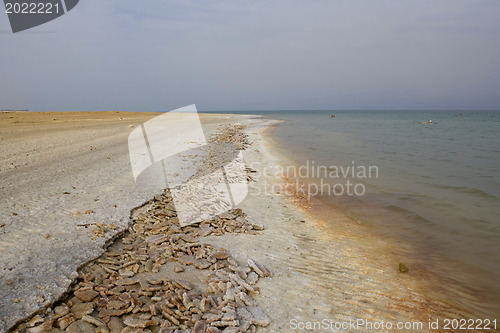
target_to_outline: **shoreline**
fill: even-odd
[[[369,261],[375,262],[379,261],[378,256],[383,256],[386,262],[379,262],[387,274],[395,273],[391,277],[402,283],[407,283],[415,292],[420,293],[421,300],[428,309],[424,311],[416,310],[415,313],[422,317],[443,319],[447,318],[480,319],[487,318],[494,319],[499,309],[495,302],[494,296],[488,295],[485,290],[480,290],[467,284],[466,278],[475,278],[470,274],[465,277],[458,278],[454,276],[455,272],[451,267],[444,266],[428,266],[426,257],[416,245],[396,235],[389,235],[381,233],[374,225],[361,224],[356,218],[345,214],[341,206],[335,205],[325,197],[313,195],[310,200],[302,195],[293,195],[287,198],[297,204],[307,212],[325,238],[334,238],[337,242],[347,239],[347,244],[356,248],[368,258],[372,254]],[[278,151],[283,164],[295,166],[295,170],[301,165],[295,162],[287,152],[287,148],[279,147],[270,133],[268,139],[271,150]],[[285,184],[308,184],[307,180],[290,177],[284,177]],[[410,272],[402,274],[397,270],[400,262],[409,264]],[[440,258],[441,263],[446,263],[451,266],[455,264]]]
[[[273,277],[259,280],[259,293],[254,296],[257,304],[269,318],[269,325],[259,330],[269,332],[279,332],[290,329],[293,322],[314,322],[329,319],[339,322],[358,319],[373,321],[385,320],[393,322],[420,321],[425,322],[438,316],[456,317],[457,313],[439,313],[434,309],[429,309],[429,300],[419,293],[420,285],[410,274],[402,274],[397,271],[388,251],[381,250],[387,245],[337,211],[327,211],[347,231],[334,233],[328,231],[327,223],[319,216],[303,210],[305,206],[300,207],[300,203],[279,193],[259,193],[265,180],[278,185],[283,179],[260,179],[251,174],[257,180],[251,184],[249,196],[240,206],[250,222],[264,225],[264,229],[258,236],[242,234],[233,235],[205,236],[199,240],[218,248],[225,248],[238,263],[243,264],[252,258],[273,272]],[[203,121],[205,125],[215,127],[225,122],[246,124],[245,130],[253,144],[243,153],[247,163],[257,162],[264,167],[271,167],[280,163],[291,163],[273,146],[270,134],[274,121],[248,116],[222,114],[214,117],[209,116]],[[38,282],[31,285],[34,291],[57,291],[44,304],[53,303],[59,299],[78,276],[72,275],[64,280],[68,287],[60,286],[55,288]],[[106,241],[98,236],[98,251],[92,252],[91,257],[99,257],[111,241],[110,235],[126,232],[129,225],[129,216],[113,230],[104,230]],[[146,198],[154,198],[152,194],[137,195],[138,204],[133,207],[140,207]],[[87,218],[95,214],[70,215],[74,219]],[[377,246],[378,252],[366,242],[368,238]],[[13,304],[4,298],[4,306]],[[79,257],[83,267],[88,262]],[[78,224],[90,223],[92,219],[86,220]],[[88,237],[88,232],[83,232],[82,236]],[[34,288],[38,284],[45,289]],[[128,127],[127,122],[120,130]],[[24,289],[29,295],[32,291]],[[109,217],[104,216],[110,224]]]
[[[42,238],[42,242],[38,241],[32,242],[29,249],[23,249],[26,243],[11,243],[5,238],[6,234],[11,238],[16,238],[15,232],[23,234],[24,229],[14,231],[15,219],[23,218],[17,213],[13,214],[8,224],[3,224],[0,231],[3,237],[0,241],[3,250],[8,254],[11,249],[11,256],[20,249],[28,254],[27,258],[22,255],[15,258],[4,258],[1,263],[2,273],[0,278],[5,279],[1,292],[5,294],[4,300],[0,307],[2,314],[2,325],[1,330],[5,330],[16,322],[22,321],[31,314],[35,314],[45,307],[58,301],[66,292],[78,276],[76,272],[100,255],[116,238],[120,239],[129,226],[129,214],[123,214],[119,222],[112,218],[118,214],[108,216],[109,211],[101,211],[97,213],[93,210],[86,211],[73,209],[68,211],[67,208],[64,213],[71,215],[66,219],[74,225],[69,228],[77,230],[62,235],[54,234],[56,230],[45,227],[43,233],[39,229],[34,231]],[[46,135],[46,131],[50,129],[52,137],[48,141],[63,141],[58,134],[52,132],[55,125],[60,133],[68,132],[74,132],[76,128],[97,127],[101,129],[101,125],[95,123],[96,120],[111,120],[112,125],[117,124],[115,117],[120,116],[132,116],[128,118],[120,117],[119,121],[125,120],[137,122],[137,118],[145,120],[157,114],[107,113],[102,113],[96,116],[86,113],[59,113],[59,118],[52,119],[53,115],[48,113],[40,114],[31,114],[23,120],[25,125],[19,131],[21,136],[26,135],[25,127],[33,133],[32,129],[38,129],[41,136]],[[10,178],[28,167],[27,172],[33,172],[33,168],[40,173],[40,168],[44,171],[44,164],[47,160],[39,159],[32,161],[28,158],[28,162],[33,162],[34,166],[24,163],[12,163],[14,167],[1,169],[5,173],[7,182]],[[209,126],[218,125],[228,122],[235,122],[232,116],[225,115],[208,115],[202,117],[202,121]],[[151,198],[156,193],[146,191],[146,193],[139,194],[127,193],[131,196],[135,196],[139,200],[135,206],[130,206],[134,199],[118,206],[137,207],[142,206],[145,198]],[[33,261],[30,257],[34,254],[38,255],[45,245],[49,246],[55,256],[48,260]],[[61,238],[71,239],[72,245],[72,250],[68,251],[46,244],[56,239],[61,242]],[[63,267],[72,273],[68,274],[58,269],[48,272],[36,268],[48,264],[53,267]],[[5,131],[6,127],[23,122],[16,120],[10,121],[2,119],[0,130]],[[14,271],[15,275],[8,274],[8,266],[13,264],[14,259],[19,263]],[[44,278],[49,280],[60,279],[56,286],[43,282]],[[10,159],[25,155],[15,151],[11,153]],[[125,123],[119,126],[120,130],[126,126],[130,130],[136,126]],[[107,142],[109,135],[108,125],[103,127],[106,132],[104,135]],[[40,117],[46,120],[43,126],[37,124],[42,119],[33,119],[33,117]],[[1,187],[4,192],[14,182],[12,181]],[[59,128],[62,122],[70,123],[69,128]],[[99,219],[98,214],[104,219],[104,223],[95,223],[95,219]],[[54,213],[39,207],[38,211],[42,213]],[[61,198],[66,199],[70,192],[62,192]],[[102,204],[105,200],[99,198],[92,201]],[[98,194],[91,190],[87,195],[94,197]],[[238,120],[245,120],[250,117],[237,116]],[[80,243],[76,245],[74,235],[79,238]],[[51,190],[51,186],[45,186],[44,191]],[[114,197],[112,202],[119,202],[118,197]],[[73,150],[73,146],[61,142],[64,146],[69,146]],[[16,140],[16,135],[12,135],[9,139]],[[89,227],[97,227],[93,230],[85,230]],[[34,208],[23,206],[33,212]],[[67,205],[67,202],[57,202],[62,205]],[[69,155],[74,156],[76,152],[72,151]],[[79,137],[78,133],[73,133],[74,137]],[[59,124],[54,125],[53,121],[57,120]],[[77,178],[83,177],[81,174],[77,174]],[[88,122],[81,122],[83,117]],[[93,146],[90,146],[90,151],[94,151]],[[24,269],[20,265],[24,265],[28,269]],[[86,253],[80,253],[85,248]],[[46,126],[47,130],[39,127]],[[36,302],[30,301],[35,297]],[[116,204],[112,206],[116,211]],[[121,137],[126,138],[121,132]],[[61,230],[61,225],[56,227]],[[115,166],[113,173],[117,171]],[[84,191],[77,194],[85,194]],[[10,205],[11,209],[16,207]],[[85,129],[84,134],[89,130]],[[87,184],[93,186],[97,184]],[[88,119],[89,114],[92,118]],[[71,187],[76,190],[75,186]]]

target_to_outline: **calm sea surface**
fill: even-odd
[[[292,111],[244,112],[250,114],[261,114],[268,118],[286,120],[273,131],[274,139],[280,148],[299,165],[327,166],[331,171],[342,166],[377,166],[379,176],[370,178],[348,177],[354,184],[363,184],[367,192],[362,196],[323,195],[324,199],[361,223],[372,227],[375,232],[397,237],[415,245],[423,257],[440,258],[434,269],[440,265],[456,265],[457,274],[471,275],[471,286],[500,294],[500,152],[500,111]],[[331,184],[345,183],[346,178],[336,179],[322,177]]]

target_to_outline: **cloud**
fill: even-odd
[[[196,102],[201,110],[345,108],[363,109],[384,108],[500,108],[500,24],[497,19],[500,13],[500,4],[496,1],[345,1],[228,1],[111,1],[86,0],[61,18],[33,30],[17,34],[1,33],[0,73],[9,79],[0,81],[0,99],[6,106],[45,110],[119,109],[124,110],[167,110]],[[6,18],[0,16],[0,28],[4,30]]]

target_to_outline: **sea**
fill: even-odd
[[[334,209],[340,210],[358,224],[364,225],[373,233],[394,241],[394,246],[402,250],[402,257],[415,259],[417,269],[448,275],[448,283],[462,285],[474,294],[488,296],[489,302],[500,302],[500,112],[469,110],[456,111],[380,110],[348,111],[283,110],[279,111],[232,111],[228,113],[261,115],[266,118],[283,120],[271,133],[275,146],[297,166],[303,166],[302,173],[296,176],[307,182],[320,185],[310,194],[324,201]]]

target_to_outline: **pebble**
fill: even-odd
[[[80,319],[84,316],[92,313],[95,307],[95,303],[79,303],[81,304],[77,304],[73,305],[70,309],[70,312],[73,314],[76,319]]]
[[[67,327],[66,332],[71,333],[94,333],[95,329],[96,328],[92,325],[82,320],[78,320],[73,323]]]
[[[38,324],[45,316],[54,320],[52,331],[115,333],[151,332],[172,333],[195,332],[254,332],[256,328],[269,325],[269,319],[253,298],[260,290],[256,285],[260,277],[271,277],[271,273],[266,267],[250,258],[246,266],[240,266],[226,249],[217,249],[209,244],[202,243],[199,238],[203,236],[244,233],[256,235],[264,229],[263,225],[249,222],[241,209],[231,209],[211,219],[181,227],[169,191],[167,190],[161,195],[156,195],[153,200],[132,211],[132,225],[113,248],[108,250],[98,259],[82,267],[70,293],[61,303],[36,319]],[[157,275],[162,265],[174,261],[173,271],[179,273],[185,271],[187,265],[199,270],[209,270],[206,290],[201,291],[178,279],[170,280]],[[250,144],[239,126],[225,126],[207,141],[213,145],[224,143],[243,149]],[[102,236],[110,226],[102,223],[95,223],[92,232],[95,236]],[[93,214],[90,209],[84,214]]]
[[[116,333],[121,332],[125,327],[125,323],[124,325],[123,320],[118,317],[111,317],[108,323],[108,326],[110,330],[110,333]]]
[[[82,320],[86,322],[94,325],[100,327],[98,326],[102,326],[106,325],[103,321],[99,319],[92,316],[86,315],[85,314],[82,318]]]
[[[77,297],[84,302],[89,302],[95,298],[99,293],[90,288],[88,289],[80,289],[74,292],[75,296]]]

